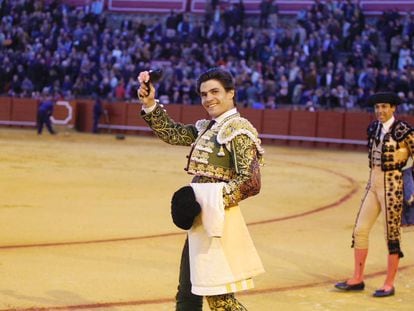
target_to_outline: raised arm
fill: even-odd
[[[181,123],[176,122],[168,116],[166,110],[162,108],[158,103],[155,107],[151,112],[147,113],[144,111],[140,112],[143,118],[151,128],[156,135],[158,137],[165,142],[174,145],[190,146],[195,140],[197,136],[197,131],[194,125],[185,125]]]
[[[167,111],[160,106],[155,99],[155,89],[150,80],[150,75],[148,71],[139,72],[138,79],[140,86],[137,92],[138,97],[143,109],[141,112],[143,118],[159,138],[165,142],[174,145],[190,146],[195,140],[197,136],[197,131],[194,125],[186,125],[176,122],[168,116]]]

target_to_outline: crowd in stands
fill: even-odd
[[[238,104],[245,107],[274,109],[284,105],[312,110],[319,109],[366,109],[366,98],[376,91],[395,91],[402,99],[404,112],[414,112],[414,16],[391,11],[369,21],[354,0],[315,0],[313,5],[288,18],[280,17],[276,0],[262,0],[258,17],[246,16],[242,0],[238,2],[213,0],[208,1],[205,14],[200,16],[183,13],[156,14],[153,18],[140,19],[136,16],[124,19],[120,25],[111,22],[103,7],[103,0],[93,0],[89,6],[81,8],[70,7],[56,0],[48,2],[37,0],[0,0],[0,93],[12,96],[30,97],[46,88],[65,98],[98,96],[107,100],[136,101],[137,73],[153,67],[162,67],[164,76],[157,89],[159,99],[164,103],[196,104],[200,101],[195,89],[195,79],[208,67],[221,66],[232,72],[236,79]]]

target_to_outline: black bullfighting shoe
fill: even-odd
[[[335,288],[336,288],[343,291],[360,291],[364,290],[365,286],[364,282],[359,283],[350,285],[345,280],[344,282],[340,282],[335,284]]]
[[[393,286],[390,290],[386,290],[382,289],[376,290],[373,294],[374,297],[384,297],[393,296],[395,293],[395,289]]]

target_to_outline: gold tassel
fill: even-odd
[[[223,150],[223,145],[221,145],[218,154],[217,152],[217,156],[221,156],[219,157],[225,156],[224,149]]]

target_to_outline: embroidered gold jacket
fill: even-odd
[[[401,170],[406,164],[409,156],[413,154],[414,150],[414,136],[413,129],[405,122],[397,119],[392,125],[388,133],[386,133],[383,139],[381,154],[381,167],[382,171]],[[369,157],[369,167],[372,168],[372,149],[374,145],[376,131],[379,125],[379,121],[374,121],[369,126],[367,130],[368,137]]]
[[[194,175],[192,182],[225,182],[224,193],[224,203],[226,207],[234,206],[241,200],[260,192],[260,166],[262,159],[263,150],[256,130],[249,121],[242,117],[237,113],[230,116],[219,123],[209,127],[210,120],[198,120],[195,125],[186,125],[173,121],[161,106],[157,104],[156,108],[148,114],[142,113],[143,118],[160,139],[170,144],[175,145],[191,146],[186,169],[189,174]]]

